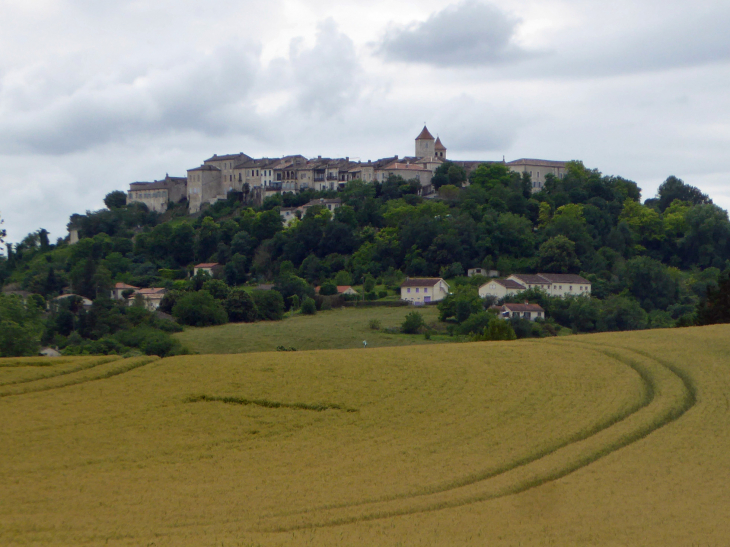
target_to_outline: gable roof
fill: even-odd
[[[219,265],[219,263],[202,263],[195,265],[194,268],[211,268]]]
[[[138,287],[133,286],[120,282],[119,282],[115,284],[114,289],[138,289]]]
[[[552,283],[540,275],[530,274],[514,274],[510,277],[514,277],[526,284],[537,285],[546,285]]]
[[[434,138],[430,133],[425,125],[424,124],[424,128],[415,140],[434,140]]]
[[[545,311],[542,307],[537,304],[521,303],[523,304],[511,303],[507,303],[502,306],[502,308],[510,311],[517,312],[530,312]]]
[[[590,284],[590,281],[578,275],[572,274],[562,274],[542,273],[537,274],[552,283],[582,284]]]
[[[442,281],[448,286],[448,284],[441,278],[409,278],[401,284],[401,287],[429,287],[434,286]]]
[[[527,288],[525,286],[513,280],[505,279],[494,279],[482,285],[482,287],[488,284],[492,283],[496,283],[508,289],[518,289],[522,290]]]
[[[209,158],[204,162],[217,161],[231,160],[238,159],[244,159],[248,160],[253,159],[247,155],[242,152],[239,153],[223,155],[219,156],[215,154],[210,158]]]

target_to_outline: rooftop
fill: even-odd
[[[558,161],[535,159],[529,159],[523,158],[521,159],[515,160],[507,163],[507,165],[539,166],[550,167],[560,167],[564,168],[568,162],[562,161]]]
[[[435,285],[444,279],[441,278],[409,278],[401,284],[401,287],[430,287]]]
[[[434,140],[434,138],[430,133],[425,125],[424,126],[424,127],[420,134],[416,138],[416,140]]]
[[[588,280],[578,275],[572,274],[562,274],[542,273],[537,274],[552,283],[582,284],[591,284]]]
[[[507,303],[502,306],[504,309],[515,312],[522,312],[545,311],[542,307],[537,304],[521,303],[523,304],[515,303]]]

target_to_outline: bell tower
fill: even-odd
[[[436,157],[435,150],[435,139],[430,133],[425,124],[424,127],[420,134],[415,138],[415,156],[418,158],[425,158]]]

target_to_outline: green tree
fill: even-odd
[[[254,290],[251,294],[257,307],[259,320],[281,320],[284,315],[284,300],[281,294],[275,290]]]
[[[230,293],[230,289],[226,283],[220,280],[216,279],[211,279],[203,283],[202,290],[209,292],[216,300],[223,300],[227,299]]]
[[[40,339],[43,329],[41,314],[43,310],[37,306],[35,301],[29,298],[25,304],[19,297],[12,295],[0,295],[0,357],[23,356],[37,355]]]
[[[331,282],[328,282],[321,285],[319,293],[320,295],[325,296],[335,295],[338,293],[337,289],[337,285]]]
[[[538,254],[540,259],[540,266],[543,271],[550,273],[577,273],[580,268],[580,263],[575,252],[575,243],[563,235],[558,235],[548,240],[540,246]]]
[[[125,192],[116,190],[111,192],[105,196],[104,201],[105,205],[110,209],[117,209],[125,207],[127,202],[127,196]]]
[[[474,341],[494,341],[505,340],[507,341],[516,339],[516,334],[512,326],[509,321],[500,318],[493,314],[489,314],[493,317],[491,317],[487,326],[482,332],[482,333],[474,337]]]
[[[726,273],[720,279],[717,287],[708,286],[707,291],[707,296],[700,303],[697,308],[697,325],[706,325],[722,323],[730,323],[730,276]]]
[[[206,291],[199,291],[185,294],[178,299],[172,310],[172,314],[183,324],[200,327],[214,325],[219,325],[227,322],[228,318],[224,308],[211,294]]]
[[[234,322],[253,322],[257,320],[258,316],[258,309],[253,298],[248,292],[241,288],[236,288],[231,291],[225,301],[224,307],[228,315],[229,321]]]
[[[658,188],[657,197],[657,206],[660,212],[664,212],[676,199],[696,205],[705,204],[712,204],[712,200],[705,194],[695,187],[687,184],[683,181],[673,176],[669,176]]]
[[[422,314],[416,311],[412,311],[407,315],[405,319],[401,325],[401,331],[406,334],[417,334],[420,330],[425,324]]]
[[[316,312],[316,303],[312,298],[308,297],[304,299],[301,305],[301,313],[305,315],[314,315]]]

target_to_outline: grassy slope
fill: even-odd
[[[300,350],[361,348],[366,340],[369,347],[396,346],[450,341],[448,336],[434,336],[430,342],[422,336],[392,334],[370,329],[368,324],[372,318],[380,320],[383,328],[400,326],[406,315],[414,309],[407,307],[362,307],[319,312],[314,316],[304,316],[297,314],[279,322],[232,323],[217,327],[199,328],[187,328],[184,332],[174,335],[190,350],[202,354],[225,353],[244,353],[276,350],[277,346],[295,347]],[[438,310],[432,306],[418,308],[428,324],[437,321]]]
[[[160,360],[111,378],[0,399],[0,485],[0,544],[216,545],[724,545],[730,532],[725,510],[730,504],[730,424],[729,325],[498,343],[456,344],[362,350],[179,357]],[[252,404],[226,404],[224,398]]]

